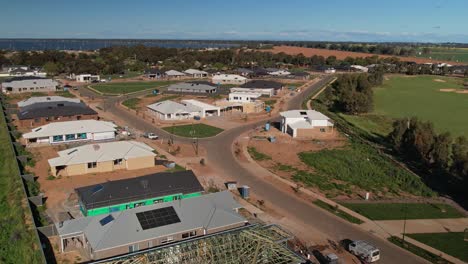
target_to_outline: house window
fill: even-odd
[[[161,244],[165,244],[170,242],[174,240],[175,239],[171,236],[169,237],[164,238],[161,240]]]
[[[156,199],[158,200],[154,200],[153,203],[154,204],[162,203],[163,201],[163,199]]]
[[[79,133],[78,135],[77,133],[77,138],[80,139],[86,139],[87,138],[87,134],[85,133]]]
[[[152,241],[148,241],[148,248],[152,248],[153,246],[153,241],[151,240]]]
[[[88,163],[87,168],[88,166],[88,169],[96,168],[97,166],[97,162],[92,162]]]
[[[123,161],[123,159],[118,159],[114,160],[114,165],[121,165]]]
[[[139,250],[139,246],[140,245],[137,244],[129,246],[129,253],[131,253]]]
[[[65,138],[67,141],[71,140],[75,140],[76,138],[76,134],[67,134],[66,136],[65,134]]]
[[[134,208],[142,206],[146,205],[145,204],[145,202],[138,202],[140,203],[135,203],[134,206]]]
[[[190,232],[184,233],[182,234],[182,238],[184,239],[196,236],[196,231],[192,231]]]
[[[53,142],[59,142],[63,141],[63,136],[61,135],[55,135],[57,136],[53,136]]]
[[[35,124],[36,123],[41,121],[39,120],[41,119],[38,118],[34,119]]]

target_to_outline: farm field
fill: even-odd
[[[151,81],[149,82],[126,82],[110,83],[106,83],[91,85],[91,89],[92,88],[102,93],[109,94],[125,94],[145,90],[155,88],[157,88],[175,83],[172,81]]]
[[[451,48],[433,47],[429,47],[431,51],[429,54],[418,54],[417,57],[424,58],[429,58],[435,60],[439,60],[450,61],[468,63],[468,48]],[[422,51],[422,49],[419,50]]]
[[[405,218],[408,219],[431,219],[454,218],[460,218],[464,216],[461,213],[451,206],[446,204],[434,204],[412,203],[343,203],[344,206],[363,215],[372,220],[400,220]]]
[[[215,136],[223,131],[223,129],[211,126],[204,124],[195,124],[193,125],[181,125],[177,126],[165,127],[163,129],[168,132],[178,136],[184,137],[195,138],[202,138]]]
[[[0,114],[0,202],[0,218],[1,228],[0,236],[1,252],[0,263],[41,263],[41,258],[40,251],[32,227],[27,225],[34,225],[31,221],[31,216],[26,215],[24,206],[25,200],[22,189],[18,169],[16,165],[14,154],[10,147],[9,136],[3,114]]]
[[[425,244],[437,249],[450,255],[458,258],[468,263],[468,241],[464,240],[464,232],[450,232],[448,233],[436,233],[414,234],[408,234],[408,236]]]
[[[468,122],[464,122],[468,113],[468,93],[457,93],[463,89],[462,85],[463,79],[435,76],[390,76],[382,86],[375,88],[374,93],[374,110],[373,114],[397,118],[402,118],[415,116],[424,121],[433,121],[436,131],[441,132],[447,131],[456,136],[463,135],[468,136]]]
[[[309,57],[315,55],[326,57],[335,56],[337,59],[342,60],[348,57],[358,58],[377,56],[381,58],[397,57],[402,61],[407,61],[419,63],[425,63],[432,62],[430,63],[439,62],[448,62],[453,65],[462,64],[462,63],[443,61],[432,60],[428,58],[409,57],[395,56],[383,55],[367,53],[354,52],[334,50],[323,49],[311,48],[307,48],[290,46],[286,46],[274,46],[273,49],[259,49],[258,51],[266,52],[279,53],[283,52],[289,55],[297,55],[301,53],[305,56]]]

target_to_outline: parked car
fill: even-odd
[[[374,262],[379,260],[380,258],[380,253],[379,249],[365,241],[359,240],[349,243],[349,252],[358,257],[362,260],[368,262]]]
[[[159,138],[156,134],[148,132],[143,135],[145,138],[146,138],[150,139],[155,140]]]

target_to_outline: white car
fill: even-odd
[[[149,139],[155,140],[159,138],[156,134],[152,133],[145,133],[144,136],[145,137]]]
[[[349,248],[348,248],[351,253],[359,258],[368,262],[374,262],[379,260],[380,258],[380,253],[379,249],[365,241],[360,240],[356,240],[349,244]]]

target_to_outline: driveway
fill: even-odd
[[[382,260],[378,263],[398,264],[429,263],[424,260],[372,234],[372,231],[365,232],[360,228],[341,219],[311,204],[298,199],[295,195],[285,192],[247,170],[238,163],[231,149],[234,142],[239,135],[253,128],[264,124],[266,120],[241,126],[228,130],[212,138],[200,139],[200,144],[207,150],[207,162],[229,178],[250,186],[253,193],[263,199],[268,204],[272,204],[287,215],[291,221],[297,221],[308,224],[312,230],[319,230],[334,240],[349,239],[359,239],[368,241],[378,247],[382,253]],[[136,117],[132,114],[115,105],[117,99],[111,98],[106,110],[126,121],[128,125],[143,131],[152,131],[164,138],[172,137],[169,133],[151,124]],[[325,84],[332,80],[333,76],[327,76],[318,82],[306,88],[288,102],[288,109],[299,109],[308,95],[317,91]],[[176,141],[190,143],[190,139],[173,136]],[[271,120],[277,119],[279,116],[273,116]]]

